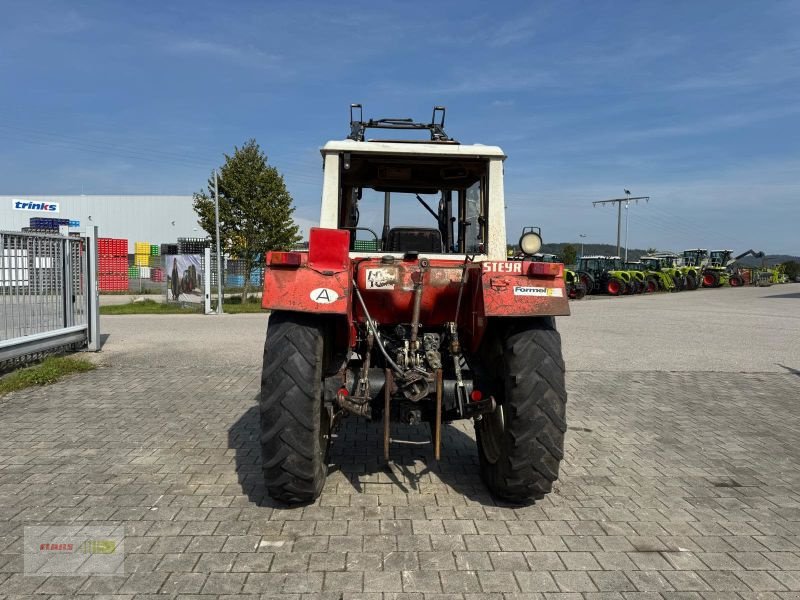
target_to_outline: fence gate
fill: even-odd
[[[87,237],[69,237],[32,233],[0,231],[0,365],[0,369],[43,353],[62,348],[99,350],[99,332],[97,279],[97,229],[92,227]]]

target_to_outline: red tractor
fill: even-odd
[[[362,120],[360,105],[351,105],[351,133],[347,140],[328,142],[322,149],[324,175],[320,227],[310,229],[308,250],[267,253],[262,307],[271,311],[265,344],[260,403],[263,470],[269,496],[286,503],[310,503],[320,494],[327,475],[330,435],[344,417],[355,416],[383,422],[383,458],[389,460],[391,422],[430,423],[434,457],[439,460],[442,424],[458,419],[474,420],[481,475],[491,492],[502,499],[520,502],[544,496],[558,476],[566,427],[566,394],[561,344],[554,317],[569,314],[563,264],[507,259],[503,182],[503,151],[496,146],[462,145],[444,133],[444,107],[435,107],[430,124],[404,119]],[[427,131],[430,140],[365,140],[366,129]],[[526,256],[533,256],[541,247],[541,236],[527,231],[518,242]]]

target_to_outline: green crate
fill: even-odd
[[[159,256],[160,254],[159,250],[159,246],[155,244],[154,244],[150,246],[150,255],[153,256]]]
[[[128,277],[131,278],[139,278],[140,274],[139,276],[140,271],[138,266],[129,266],[128,269]]]
[[[379,251],[379,242],[376,240],[355,240],[354,245],[354,251],[365,252]]]

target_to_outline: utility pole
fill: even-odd
[[[625,224],[625,255],[624,259],[627,263],[628,253],[628,234],[629,212],[629,202],[626,202],[625,207],[625,217],[626,215]]]
[[[219,315],[223,314],[223,292],[222,279],[223,275],[222,271],[221,254],[219,211],[218,184],[218,178],[217,171],[215,168],[214,173],[214,192],[215,214],[216,244],[217,283],[218,300],[217,313]]]
[[[585,255],[584,254],[584,241],[582,240],[588,236],[584,234],[579,234],[579,236],[581,239],[581,256]]]
[[[595,201],[592,202],[593,206],[617,203],[618,209],[617,236],[617,249],[616,256],[620,256],[621,244],[622,202],[626,203],[626,207],[630,201],[634,201],[638,204],[638,200],[644,200],[649,203],[650,196],[632,197],[631,198],[629,190],[624,190],[627,196],[624,198],[618,198],[605,200]],[[626,246],[627,244],[627,232],[626,234]]]

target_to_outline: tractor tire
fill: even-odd
[[[482,348],[487,375],[494,380],[497,409],[475,422],[481,477],[493,495],[508,501],[523,502],[539,498],[551,491],[553,482],[558,479],[559,465],[563,457],[567,397],[560,337],[552,318],[511,319],[503,326],[497,328],[491,338],[485,339]]]
[[[683,278],[679,275],[673,275],[673,277],[672,278],[675,286],[674,291],[682,291],[685,287],[685,282]]]
[[[720,283],[720,279],[719,274],[713,271],[706,271],[703,275],[703,287],[714,288],[719,287]]]
[[[323,405],[322,389],[326,344],[325,330],[313,316],[300,313],[273,312],[269,319],[261,381],[260,412],[262,463],[264,478],[268,494],[274,499],[288,504],[307,503],[316,499],[322,491],[328,468],[327,458],[330,436],[330,415]]]
[[[657,292],[659,288],[658,281],[652,277],[648,277],[644,284],[644,293],[651,294]]]
[[[686,289],[692,291],[698,289],[698,283],[696,277],[691,273],[686,274]]]
[[[580,300],[584,298],[587,294],[587,291],[585,286],[581,283],[575,286],[575,299]]]
[[[618,296],[621,294],[625,293],[625,283],[617,278],[612,278],[607,281],[605,286],[605,290],[609,295],[614,296]]]
[[[732,287],[742,287],[744,284],[744,280],[742,276],[740,275],[732,275],[729,280],[729,285]]]

